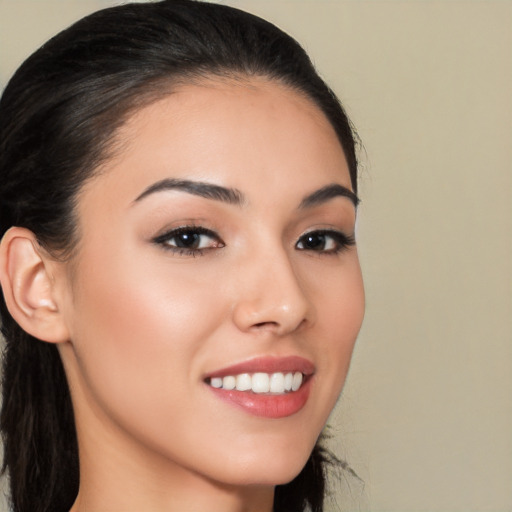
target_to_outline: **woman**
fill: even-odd
[[[265,21],[232,8],[187,0],[121,6],[94,13],[52,39],[23,64],[6,88],[0,103],[0,220],[1,224],[0,277],[4,298],[1,311],[5,340],[2,428],[14,511],[155,511],[171,510],[274,511],[322,510],[326,454],[316,442],[342,388],[363,315],[364,296],[354,237],[357,169],[353,134],[348,120],[333,93],[317,75],[305,53],[295,41]]]

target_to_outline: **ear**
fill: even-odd
[[[8,310],[14,319],[24,331],[41,340],[53,343],[58,343],[68,341],[69,333],[55,297],[55,280],[52,272],[57,264],[38,243],[34,234],[25,228],[12,227],[5,234],[0,244],[0,282]]]

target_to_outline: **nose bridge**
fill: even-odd
[[[272,330],[279,334],[285,334],[298,328],[303,322],[311,320],[312,309],[290,256],[282,244],[270,246],[264,244],[261,249],[249,257],[242,268],[243,277],[240,279],[237,302],[234,311],[234,318],[235,322],[241,330]]]

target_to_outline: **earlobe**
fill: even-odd
[[[63,342],[69,340],[69,334],[54,294],[54,282],[50,271],[52,266],[48,255],[40,247],[33,233],[25,228],[13,227],[6,232],[0,244],[0,281],[7,307],[10,313],[23,330],[40,340],[55,343]]]

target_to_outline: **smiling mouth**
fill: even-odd
[[[283,372],[265,373],[261,372],[251,373],[243,373],[236,375],[227,375],[223,377],[212,377],[205,380],[208,385],[216,389],[233,390],[250,393],[260,394],[281,395],[298,391],[307,380],[307,376],[300,372],[296,371],[294,372]]]
[[[279,419],[293,416],[304,408],[309,398],[315,373],[315,365],[307,359],[297,356],[285,357],[258,357],[223,368],[204,376],[204,382],[216,398],[236,407],[253,416],[271,419]]]

